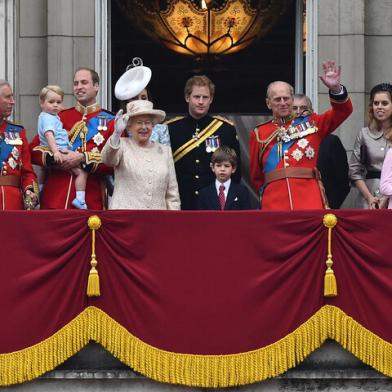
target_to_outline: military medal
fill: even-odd
[[[102,130],[105,131],[107,130],[107,120],[106,117],[103,121],[103,125]]]
[[[208,153],[215,152],[218,147],[219,149],[220,145],[221,145],[219,136],[210,136],[205,140],[206,148],[206,152]]]
[[[97,116],[98,120],[98,124],[97,129],[99,131],[106,131],[108,129],[107,126],[107,117],[105,116]]]
[[[302,159],[303,155],[304,155],[302,151],[298,149],[295,149],[291,154],[291,155],[296,161],[300,161]]]
[[[297,143],[300,148],[305,149],[308,145],[309,143],[307,139],[305,138],[301,139],[297,142]]]
[[[4,140],[6,144],[13,145],[22,145],[23,143],[22,138],[21,140],[19,132],[6,132],[5,134],[5,138]]]
[[[96,133],[93,138],[94,143],[98,146],[103,143],[105,139],[104,138],[101,133]]]
[[[195,132],[192,136],[192,137],[194,140],[198,140],[199,138],[199,132],[200,130],[197,126]]]
[[[11,157],[8,160],[8,162],[9,166],[13,169],[15,169],[17,165],[17,162],[13,159],[15,158]]]
[[[102,119],[100,118],[98,118],[98,123],[97,130],[100,131],[101,131],[103,127],[102,123]]]
[[[15,147],[14,146],[11,152],[11,153],[14,158],[14,159],[18,160],[19,156],[19,150]]]
[[[314,159],[315,154],[315,150],[310,146],[306,148],[305,153],[306,156],[310,161],[313,157]]]

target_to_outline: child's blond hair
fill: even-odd
[[[42,89],[39,95],[39,99],[41,103],[45,101],[46,98],[49,91],[51,91],[61,96],[62,101],[64,96],[64,92],[63,90],[60,86],[56,85],[48,85],[43,88]]]

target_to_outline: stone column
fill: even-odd
[[[370,3],[363,0],[324,0],[319,2],[319,12],[318,16],[319,24],[319,67],[320,73],[322,68],[321,62],[328,59],[335,59],[342,67],[342,80],[349,92],[353,102],[354,110],[350,117],[335,132],[340,138],[347,151],[348,157],[350,157],[356,135],[364,123],[365,103],[365,45],[365,7]],[[323,112],[330,107],[327,88],[319,81],[319,112]],[[342,207],[349,208],[353,206],[353,202],[356,196],[356,190],[353,188]]]
[[[47,6],[47,0],[18,0],[16,8],[16,16],[15,20],[16,26],[16,55],[14,60],[15,72],[15,79],[14,88],[16,103],[14,116],[16,120],[25,126],[29,140],[36,133],[37,119],[40,109],[38,99],[38,95],[41,88],[47,84],[47,20],[46,16]]]
[[[369,93],[372,87],[377,84],[383,82],[392,82],[392,69],[391,64],[392,42],[392,5],[390,0],[379,0],[375,1],[367,1],[365,8],[365,34],[365,80],[366,92]]]
[[[48,84],[58,84],[63,88],[66,94],[64,101],[65,107],[73,105],[72,85],[74,69],[83,66],[94,68],[95,34],[94,30],[95,18],[95,5],[94,0],[69,0],[65,1],[57,0],[18,0],[16,8],[16,20],[21,21],[16,26],[16,55],[14,60],[15,68],[15,88],[17,104],[15,118],[25,126],[30,140],[36,132],[36,123],[40,109],[38,101],[38,95],[41,88]]]
[[[365,93],[365,66],[363,60],[365,56],[365,47],[364,43],[365,37],[364,21],[365,15],[365,0],[325,0],[319,2],[319,67],[320,73],[322,68],[321,64],[323,60],[334,59],[342,66],[342,80],[348,90],[353,101],[354,109],[353,113],[336,132],[340,137],[344,145],[349,152],[352,148],[355,137],[358,131],[363,125],[365,105],[364,107]],[[329,108],[328,92],[323,84],[319,81],[319,111],[322,112]]]
[[[94,0],[85,0],[81,1],[75,0],[66,1],[58,0],[48,0],[48,51],[47,55],[48,77],[48,83],[59,84],[64,90],[66,95],[65,100],[65,106],[73,106],[72,86],[74,70],[82,66],[94,68],[94,13],[95,11]]]

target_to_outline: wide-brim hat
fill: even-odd
[[[129,69],[120,77],[116,83],[114,91],[116,98],[122,101],[125,101],[135,97],[143,91],[147,86],[150,81],[152,73],[150,68],[142,65],[138,65]]]
[[[153,122],[154,124],[162,122],[166,118],[166,114],[163,110],[153,109],[153,102],[146,100],[136,100],[128,103],[127,106],[127,114],[129,118],[132,118],[141,115],[151,115],[153,118]]]

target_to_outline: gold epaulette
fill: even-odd
[[[234,122],[230,120],[225,117],[218,115],[214,115],[213,118],[220,120],[233,126],[234,126]]]
[[[257,128],[261,126],[265,125],[273,121],[271,120],[273,119],[271,119],[267,121],[259,124],[254,127]]]
[[[183,119],[185,117],[183,116],[177,116],[173,118],[168,120],[164,121],[164,125],[165,124],[167,125],[179,120]]]
[[[6,124],[17,127],[22,129],[24,128],[23,125],[14,123],[15,122],[11,122],[6,120]]]

